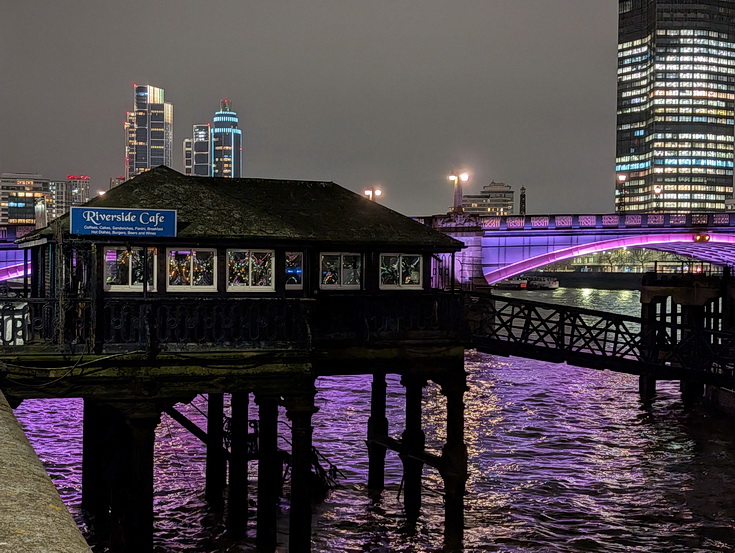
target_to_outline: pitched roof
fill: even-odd
[[[260,179],[235,179],[186,176],[162,165],[137,176],[88,202],[85,206],[115,208],[177,209],[178,238],[215,238],[284,240],[412,247],[442,251],[454,251],[464,247],[461,242],[331,182]],[[54,221],[47,227],[26,236],[21,241],[53,235],[59,225],[65,234],[69,232],[69,214]]]

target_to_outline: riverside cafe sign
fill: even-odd
[[[138,209],[124,208],[71,207],[70,220],[70,234],[85,235],[102,235],[132,237],[176,237],[176,210]]]

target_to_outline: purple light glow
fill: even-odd
[[[581,245],[554,251],[513,263],[502,268],[487,272],[484,276],[489,285],[506,278],[558,261],[574,257],[625,247],[635,247],[677,243],[696,243],[705,248],[705,244],[697,241],[698,233],[670,234],[665,234],[638,235]],[[735,236],[710,234],[708,244],[735,244]]]
[[[27,272],[30,276],[31,270],[31,264],[29,263],[26,265],[22,263],[21,264],[9,265],[0,267],[0,281],[4,281],[8,280],[22,277]]]

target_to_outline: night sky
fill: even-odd
[[[448,173],[465,168],[472,176],[465,192],[477,192],[492,179],[527,189],[528,213],[609,212],[613,210],[617,7],[616,0],[244,0],[178,1],[27,0],[3,3],[0,18],[0,172],[40,172],[44,177],[63,178],[69,174],[89,174],[96,189],[106,189],[110,178],[124,173],[124,113],[132,108],[134,83],[161,86],[174,106],[174,170],[183,171],[182,142],[194,124],[210,121],[222,98],[230,98],[244,133],[244,177],[331,180],[355,191],[378,185],[386,192],[380,202],[409,216],[446,212],[453,199]]]

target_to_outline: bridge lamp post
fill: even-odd
[[[382,190],[379,188],[375,188],[371,187],[364,190],[363,193],[369,200],[374,201],[380,196],[382,195]]]
[[[454,192],[453,213],[463,213],[462,196],[463,196],[462,189],[462,183],[469,181],[469,174],[466,172],[459,173],[453,172],[447,178],[454,183]]]
[[[627,180],[627,174],[617,174],[617,180],[618,184],[617,189],[619,193],[619,200],[618,211],[622,213],[625,212],[625,194],[624,185]]]
[[[663,186],[661,184],[658,184],[654,185],[654,212],[659,212],[660,210],[660,200],[661,194],[663,190]]]

